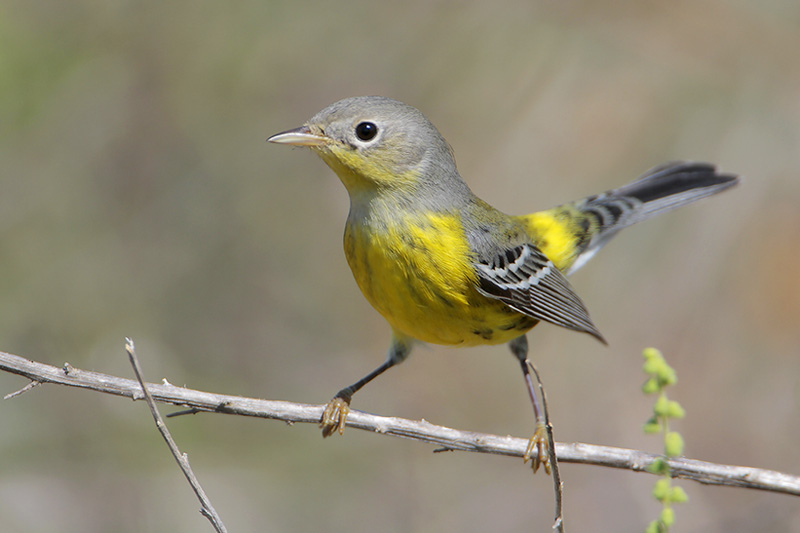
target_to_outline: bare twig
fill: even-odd
[[[137,379],[158,429],[167,444],[185,476],[201,503],[201,512],[211,523],[218,533],[227,533],[226,527],[217,513],[196,477],[189,463],[187,454],[181,452],[170,433],[142,376],[141,368],[135,352],[135,347],[133,341],[127,337],[125,348]]]
[[[559,460],[554,440],[553,429],[549,416],[548,404],[544,386],[539,373],[534,364],[529,360],[526,362],[536,378],[539,390],[541,396],[549,449],[554,451],[551,454],[551,466],[555,497],[555,515],[552,530],[558,533],[563,533],[564,529],[563,504],[563,483],[560,476],[560,472],[558,464]]]
[[[528,444],[528,439],[469,432],[431,424],[427,422],[380,416],[352,410],[348,418],[348,427],[426,442],[447,449],[523,457]],[[147,387],[155,400],[200,411],[217,412],[281,420],[290,423],[319,423],[324,406],[248,398],[210,393],[179,387],[169,384],[148,384]],[[668,462],[673,476],[713,485],[724,485],[800,496],[800,476],[757,468],[719,464],[685,458],[669,458]],[[68,374],[61,368],[33,361],[17,356],[0,352],[0,370],[23,376],[31,380],[82,388],[132,398],[141,398],[141,386],[136,381],[71,367]],[[646,467],[661,456],[636,450],[579,443],[554,443],[561,463],[577,463],[646,472]]]
[[[41,382],[36,380],[32,380],[22,388],[14,392],[6,394],[3,399],[6,400],[11,399],[24,393],[28,391],[41,384]]]

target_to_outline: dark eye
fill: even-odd
[[[368,141],[373,139],[377,135],[378,131],[378,127],[374,123],[370,122],[361,122],[356,126],[355,131],[357,137],[363,141]]]

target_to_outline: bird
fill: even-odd
[[[719,172],[711,163],[676,161],[655,167],[630,184],[563,205],[525,215],[507,215],[477,197],[458,172],[452,147],[419,109],[383,96],[361,96],[342,99],[318,112],[302,126],[270,136],[268,142],[310,148],[335,172],[348,192],[350,205],[344,233],[344,253],[361,292],[393,329],[387,359],[366,376],[336,393],[323,412],[320,425],[324,437],[344,431],[353,395],[378,376],[408,358],[414,346],[420,342],[460,347],[506,343],[520,364],[536,417],[536,428],[524,458],[551,471],[543,414],[531,378],[526,333],[542,321],[585,334],[607,344],[584,304],[566,277],[580,268],[622,228],[728,189],[740,182],[739,176]]]

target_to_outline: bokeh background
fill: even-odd
[[[131,377],[122,338],[133,336],[148,378],[218,392],[318,404],[383,361],[390,329],[360,295],[342,255],[341,236],[349,199],[335,176],[308,151],[265,144],[266,136],[299,125],[321,108],[345,96],[382,93],[423,109],[454,147],[460,170],[477,194],[508,213],[532,212],[625,183],[656,164],[675,159],[708,160],[747,177],[741,188],[626,231],[572,279],[612,346],[546,325],[531,334],[532,351],[547,384],[557,439],[660,451],[658,438],[641,434],[653,400],[640,394],[642,347],[659,346],[680,375],[672,394],[688,411],[678,424],[689,457],[800,473],[800,4],[792,0],[607,3],[588,2],[310,2],[181,0],[162,3],[111,1],[32,2],[7,0],[0,3],[0,349],[30,358]],[[231,531],[548,531],[553,510],[551,481],[513,459],[456,453],[433,455],[431,446],[353,431],[323,442],[317,428],[218,415],[172,418],[170,427]],[[52,385],[0,404],[0,523],[6,532],[211,531],[142,403]],[[517,365],[503,346],[460,350],[429,347],[361,392],[353,407],[479,431],[528,437],[533,419]],[[658,512],[649,475],[564,464],[567,525],[572,532],[640,531]],[[800,531],[800,507],[796,498],[682,482],[692,501],[680,507],[675,531]],[[26,384],[22,378],[3,374],[0,389],[4,395]]]

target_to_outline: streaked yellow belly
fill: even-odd
[[[397,331],[425,342],[448,345],[471,345],[503,343],[519,336],[535,324],[535,320],[514,311],[501,302],[484,296],[477,291],[477,275],[472,264],[471,253],[462,225],[456,216],[443,214],[411,215],[377,231],[359,221],[349,221],[345,234],[345,252],[356,281],[367,299]]]

